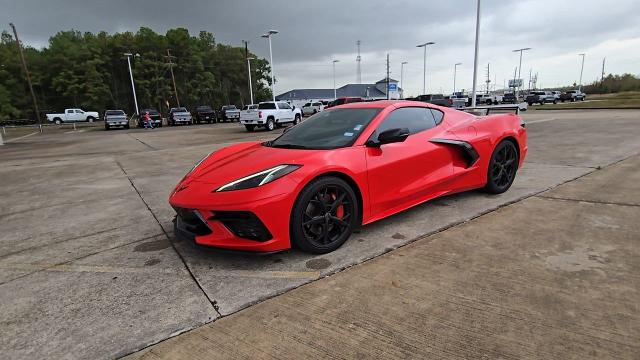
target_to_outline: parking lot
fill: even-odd
[[[640,110],[556,111],[523,113],[529,128],[529,155],[511,190],[497,197],[475,191],[435,200],[363,228],[339,250],[319,257],[294,250],[267,256],[235,255],[202,250],[175,239],[172,232],[174,213],[166,200],[177,181],[203,156],[213,150],[238,141],[271,139],[282,131],[248,133],[237,123],[140,130],[68,132],[29,136],[0,147],[0,172],[3,186],[0,190],[0,321],[4,333],[0,340],[0,352],[11,358],[73,357],[106,358],[122,356],[234,313],[249,306],[363,262],[417,240],[416,244],[449,228],[455,230],[473,218],[488,219],[478,226],[525,226],[521,236],[534,236],[526,232],[526,212],[562,212],[562,203],[540,200],[509,221],[501,208],[608,167],[640,153]],[[611,327],[608,346],[617,341],[620,347],[637,350],[640,332],[636,324],[639,317],[638,258],[627,269],[616,269],[616,281],[627,286],[605,301],[624,304],[598,325]],[[480,250],[490,256],[495,270],[519,267],[521,279],[539,277],[535,269],[511,261],[518,248],[496,242]],[[638,204],[628,205],[616,223],[608,223],[605,216],[595,219],[620,231],[629,231]],[[570,249],[571,232],[564,243],[548,241],[537,251],[547,256],[560,256]],[[459,239],[473,239],[473,232],[461,230],[449,242],[439,242],[439,253],[460,252]],[[575,302],[558,302],[557,313],[595,307],[588,296],[576,297]],[[607,269],[598,266],[575,271],[595,271],[597,276],[584,280],[583,292],[597,291],[587,285],[607,280]],[[500,295],[500,290],[476,277],[478,289]],[[563,228],[571,219],[560,216],[548,226]],[[435,306],[421,310],[436,318],[442,309]],[[446,270],[464,272],[466,266],[463,261]],[[539,332],[520,332],[522,343]],[[545,279],[551,287],[567,278]],[[607,192],[607,182],[589,191]],[[538,315],[540,323],[552,316],[552,312]],[[535,298],[534,291],[518,294]],[[522,301],[521,314],[530,311]],[[615,184],[621,180],[614,176],[607,180]],[[499,239],[508,243],[510,237],[502,234]],[[432,281],[448,281],[444,275]],[[583,326],[593,330],[587,318]],[[562,322],[553,329],[562,332]],[[563,273],[563,263],[555,270]],[[483,318],[475,318],[481,328]],[[571,197],[566,192],[558,198]]]

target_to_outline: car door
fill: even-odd
[[[288,122],[293,121],[293,110],[291,106],[285,102],[279,102],[277,103],[278,109],[278,122]]]
[[[428,107],[405,107],[394,110],[382,121],[369,139],[377,139],[378,134],[386,130],[396,128],[409,128],[410,135],[404,142],[385,144],[379,147],[367,147],[366,154],[369,188],[369,193],[371,200],[371,212],[374,217],[389,212],[423,201],[438,194],[443,187],[442,180],[449,178],[453,175],[452,153],[450,148],[430,142],[440,131],[432,113]]]

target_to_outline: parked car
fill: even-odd
[[[551,91],[554,97],[557,101],[560,101],[561,96],[562,92],[560,91]]]
[[[247,131],[252,131],[257,127],[263,127],[270,131],[283,124],[288,123],[295,125],[301,121],[302,115],[301,110],[282,101],[269,101],[267,102],[262,102],[258,104],[258,111],[250,114],[246,117],[242,117],[240,121],[245,127]]]
[[[528,95],[526,96],[525,100],[528,104],[530,106],[535,103],[542,105],[546,103],[552,103],[556,104],[557,100],[554,95],[551,91],[533,91]]]
[[[467,97],[465,96],[453,94],[454,95],[449,95],[444,97],[449,101],[449,103],[448,107],[451,107],[457,109],[464,109],[466,106]]]
[[[240,121],[244,119],[253,119],[256,117],[258,109],[259,104],[251,104],[249,105],[245,105],[240,112]]]
[[[515,94],[513,93],[505,93],[502,97],[502,103],[505,104],[510,104],[508,103],[514,104],[518,102]]]
[[[113,127],[121,127],[126,129],[130,128],[129,122],[126,113],[122,110],[106,110],[104,116],[105,126],[105,130],[109,130]]]
[[[154,127],[162,127],[162,115],[156,109],[152,108],[148,108],[146,109],[142,109],[139,114],[136,123],[137,127],[142,128],[144,127],[144,115],[148,112],[150,116],[150,120],[151,120]]]
[[[580,90],[570,90],[561,94],[560,99],[562,102],[566,101],[570,101],[574,102],[575,101],[581,101],[586,100],[586,94],[584,93]]]
[[[423,94],[425,95],[420,95],[415,97],[407,100],[411,100],[429,103],[436,105],[447,107],[451,107],[453,104],[453,100],[451,99],[446,99],[443,94]]]
[[[325,106],[322,102],[318,101],[314,102],[309,102],[303,105],[302,110],[302,114],[306,116],[309,116],[317,113],[323,111]]]
[[[283,251],[292,247],[315,254],[331,252],[341,246],[361,226],[389,216],[437,197],[478,188],[490,194],[506,193],[518,175],[527,153],[527,130],[521,118],[512,114],[498,114],[487,116],[480,121],[476,116],[453,109],[430,109],[428,104],[405,101],[355,104],[349,108],[325,111],[309,119],[272,141],[239,143],[217,150],[199,162],[177,185],[168,202],[176,212],[173,231],[177,238],[204,246],[259,252]],[[514,219],[510,227],[516,228],[520,225]]]
[[[226,105],[221,107],[220,114],[219,112],[221,121],[239,121],[240,115],[240,110],[234,105]]]
[[[343,105],[344,104],[357,102],[361,102],[364,100],[360,97],[341,97],[343,98],[338,98],[329,103],[325,108],[329,108],[335,106]]]
[[[206,122],[210,124],[216,122],[216,116],[215,111],[210,107],[212,106],[204,105],[202,106],[197,106],[195,112],[195,121],[198,125],[202,122]]]
[[[179,107],[175,108],[171,108],[168,121],[168,125],[173,126],[180,124],[193,124],[193,118],[190,112],[184,107]]]
[[[61,124],[65,122],[91,122],[99,120],[99,113],[94,111],[85,111],[81,109],[77,108],[68,108],[70,109],[65,109],[63,113],[47,113],[46,116],[47,120],[56,124]]]

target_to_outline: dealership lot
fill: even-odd
[[[639,110],[604,111],[552,111],[524,113],[529,129],[529,156],[511,191],[496,197],[474,192],[442,198],[365,227],[336,252],[318,257],[293,251],[267,256],[230,255],[198,249],[175,239],[172,233],[173,212],[166,200],[174,185],[195,162],[210,151],[237,141],[271,139],[277,134],[261,131],[249,134],[238,124],[221,124],[173,129],[75,132],[27,137],[0,148],[0,171],[3,181],[0,206],[0,304],[4,310],[0,316],[3,329],[0,351],[12,358],[53,357],[111,357],[124,355],[213,320],[401,246],[583,176],[640,152]],[[495,243],[492,261],[496,269],[516,266],[507,255],[510,247]],[[557,210],[563,205],[537,198],[531,206],[522,204],[524,225],[527,211]],[[607,193],[605,185],[585,190],[556,190],[559,198],[575,196],[575,192],[586,191],[600,201],[613,201],[607,197],[598,198],[598,192]],[[504,221],[503,209],[481,218],[489,227],[505,222],[517,228],[517,221]],[[638,309],[630,306],[617,316],[639,318]],[[541,251],[562,253],[564,249],[551,242]],[[439,242],[441,252],[454,251],[455,243]],[[637,283],[637,272],[629,272],[629,284]],[[505,241],[518,235],[518,231],[499,238]],[[536,276],[523,267],[521,277]],[[553,225],[562,228],[564,219],[560,216]],[[627,330],[637,341],[637,327]],[[447,271],[464,271],[464,263]],[[637,287],[624,294],[637,297]],[[460,238],[474,237],[459,229]],[[632,214],[618,221],[632,221]],[[614,176],[608,181],[621,182]]]

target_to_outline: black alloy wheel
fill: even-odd
[[[492,155],[489,165],[487,177],[487,182],[485,189],[488,193],[499,194],[508,190],[514,181],[518,167],[519,161],[518,153],[516,147],[512,141],[507,140],[503,140],[495,149]]]
[[[359,221],[358,206],[357,199],[353,190],[345,181],[336,177],[321,177],[308,184],[299,195],[294,205],[291,220],[291,233],[292,243],[305,252],[320,254],[331,252],[341,246],[350,236]]]

